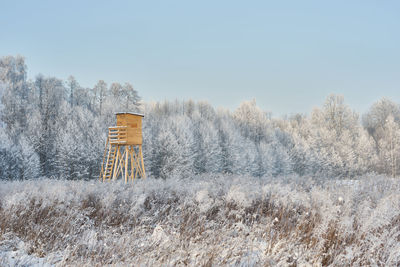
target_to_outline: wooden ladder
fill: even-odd
[[[117,153],[118,145],[109,142],[109,138],[107,138],[106,147],[104,152],[103,159],[102,167],[100,175],[100,180],[105,181],[107,180],[110,181],[112,177],[116,154]],[[105,157],[106,155],[107,153],[107,157]]]

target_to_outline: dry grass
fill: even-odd
[[[247,177],[197,177],[181,181],[174,179],[163,181],[150,179],[130,185],[116,183],[104,184],[95,182],[46,180],[17,182],[2,182],[0,189],[0,252],[0,266],[9,264],[8,252],[14,250],[25,256],[13,264],[22,265],[42,258],[47,262],[62,266],[145,265],[194,266],[234,265],[243,266],[304,266],[308,265],[337,266],[395,266],[400,264],[400,182],[386,178],[370,177],[358,182],[331,182],[311,186],[303,180],[282,183]]]

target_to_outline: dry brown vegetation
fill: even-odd
[[[318,184],[302,179],[295,178],[282,182],[246,177],[218,176],[212,177],[204,176],[183,180],[174,179],[163,181],[151,179],[131,184],[47,180],[14,182],[2,182],[0,188],[0,265],[22,265],[40,261],[62,266],[144,265],[191,266],[235,265],[242,266],[305,266],[309,265],[334,266],[395,266],[400,264],[400,183],[396,180],[380,177],[369,177],[356,181],[340,181]]]

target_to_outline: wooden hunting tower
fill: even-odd
[[[129,180],[133,181],[137,177],[145,178],[145,173],[142,150],[142,120],[145,115],[134,113],[122,112],[116,114],[117,122],[117,126],[109,127],[108,136],[106,143],[106,147],[104,152],[100,175],[100,179],[103,181],[117,180],[121,174],[126,183]]]

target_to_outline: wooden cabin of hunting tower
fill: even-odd
[[[130,145],[141,145],[143,141],[142,134],[142,120],[144,115],[136,113],[122,112],[120,113],[116,113],[117,121],[117,127],[109,127],[112,129],[118,130],[119,134],[115,136],[116,138],[110,141],[116,143]]]

